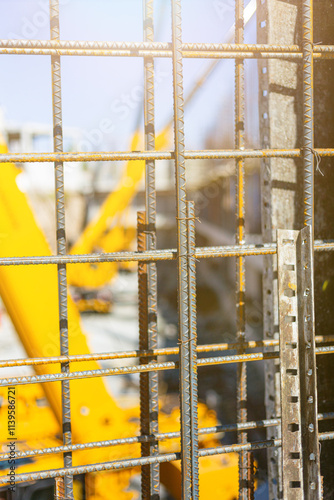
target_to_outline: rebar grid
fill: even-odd
[[[73,475],[112,470],[118,470],[147,465],[155,463],[161,463],[173,461],[181,459],[181,455],[178,451],[177,453],[162,454],[155,457],[144,457],[140,458],[95,464],[84,466],[73,467],[70,469],[57,469],[27,474],[21,474],[16,476],[17,482],[26,482],[49,478],[64,477],[69,474]],[[280,439],[276,439],[243,444],[238,444],[227,446],[223,446],[211,448],[200,449],[198,453],[199,458],[208,456],[212,456],[237,452],[258,450],[272,448],[279,448],[282,444]],[[319,442],[322,442],[334,439],[334,432],[327,432],[319,434]],[[4,485],[7,481],[4,479],[0,478],[0,485]]]
[[[305,181],[305,224],[313,225],[313,196],[314,154],[324,158],[334,156],[334,149],[315,149],[313,141],[313,61],[333,58],[334,46],[313,45],[312,20],[312,0],[303,0],[303,46],[290,45],[243,44],[243,0],[236,0],[236,35],[234,44],[182,43],[181,0],[172,0],[172,43],[154,43],[153,26],[153,0],[144,0],[144,42],[93,42],[60,40],[58,0],[50,0],[51,40],[0,40],[0,54],[51,55],[54,123],[54,153],[0,154],[0,163],[17,162],[54,162],[56,178],[57,255],[0,259],[0,265],[58,265],[58,273],[61,355],[56,357],[0,361],[0,367],[31,366],[61,363],[61,373],[0,379],[0,386],[28,384],[61,381],[63,408],[63,446],[17,453],[17,457],[64,453],[64,468],[18,475],[17,481],[32,481],[44,478],[64,478],[65,497],[73,499],[73,475],[98,471],[114,470],[142,466],[142,499],[159,498],[159,463],[181,459],[182,473],[182,499],[198,499],[198,457],[234,452],[240,453],[239,499],[249,498],[247,451],[281,446],[281,439],[275,439],[252,443],[247,442],[247,430],[281,425],[280,417],[256,422],[247,422],[246,362],[280,358],[280,351],[248,353],[244,350],[279,346],[277,340],[245,341],[245,256],[276,255],[277,244],[245,245],[244,160],[252,158],[303,158]],[[63,153],[62,126],[60,57],[78,56],[142,57],[144,61],[144,78],[145,152]],[[66,252],[63,162],[114,161],[120,160],[146,160],[146,211],[139,221],[140,244],[137,252],[108,253],[70,256]],[[135,261],[139,263],[139,284],[145,274],[145,286],[139,287],[140,311],[143,315],[138,351],[68,356],[66,264]],[[244,59],[268,58],[301,61],[303,65],[304,145],[299,149],[272,149],[244,150]],[[184,137],[183,58],[236,59],[235,104],[236,131],[235,150],[199,151],[185,151]],[[141,436],[72,445],[69,381],[83,378],[119,375],[129,373],[141,373]],[[236,245],[230,246],[196,248],[194,238],[194,209],[186,200],[185,160],[235,159],[237,167],[237,222]],[[197,346],[196,341],[195,258],[237,257],[237,342]],[[237,424],[197,429],[197,367],[228,363],[238,363]],[[156,323],[157,309],[155,261],[176,260],[178,265],[179,347],[158,349]],[[155,163],[159,160],[175,160],[175,170],[178,249],[156,250],[155,220],[156,212]],[[175,151],[155,151],[154,109],[154,57],[170,57],[173,63],[174,127]],[[181,432],[159,433],[157,424],[158,406],[158,371],[180,369],[180,385]],[[142,457],[72,468],[71,451],[142,442]],[[70,362],[139,358],[139,365],[70,373]],[[198,435],[238,431],[238,444],[198,450]],[[181,453],[159,454],[158,441],[181,437]],[[197,359],[197,354],[236,349],[237,354]],[[314,251],[334,251],[334,242],[314,241]],[[334,346],[323,345],[316,348],[316,355],[334,353]],[[157,362],[157,356],[178,355],[179,361]],[[319,442],[334,438],[334,432],[319,434]],[[334,338],[317,336],[316,341],[320,344],[332,342]],[[318,414],[318,420],[332,419],[334,413]],[[6,479],[0,479],[0,484],[6,484]]]

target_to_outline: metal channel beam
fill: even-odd
[[[278,253],[279,319],[280,341],[281,415],[283,488],[283,498],[289,500],[319,500],[321,496],[321,489],[317,415],[316,368],[315,357],[314,312],[313,287],[312,242],[311,228],[308,226],[301,231],[279,230],[277,234]]]
[[[258,60],[259,76],[259,100],[260,148],[295,148],[298,143],[299,134],[302,127],[301,110],[298,100],[302,90],[298,80],[298,66],[294,61],[272,60]],[[261,215],[263,242],[267,243],[276,241],[276,232],[278,228],[299,229],[303,224],[302,184],[297,182],[301,166],[299,160],[289,159],[267,159],[261,161]],[[298,43],[298,34],[301,30],[301,13],[297,2],[283,2],[279,0],[257,0],[257,43],[293,45]],[[264,256],[263,294],[264,340],[278,339],[277,256]],[[266,418],[280,418],[280,381],[278,363],[274,361],[265,361],[265,394]],[[282,496],[281,449],[268,449],[268,460],[269,500],[279,500]],[[280,428],[267,429],[267,439],[280,439]],[[269,348],[265,351],[273,351],[277,348]]]
[[[299,344],[301,381],[300,379],[301,401],[301,426],[304,464],[303,471],[303,480],[306,500],[317,500],[322,498],[320,471],[320,454],[318,438],[318,421],[317,417],[318,407],[317,384],[317,376],[315,348],[314,277],[314,264],[312,243],[313,239],[313,232],[310,225],[300,231],[297,243],[298,298],[299,314]]]

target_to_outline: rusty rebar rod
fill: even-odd
[[[59,55],[51,55],[52,77],[53,126],[54,152],[57,154],[63,152],[62,107],[61,64]],[[55,175],[56,226],[57,255],[66,256],[65,210],[64,173],[64,166],[62,160],[56,160],[54,165]],[[58,290],[59,312],[60,352],[61,356],[69,356],[68,330],[67,291],[67,281],[66,264],[58,263]],[[62,427],[63,445],[72,445],[70,384],[69,379],[64,378],[61,382],[62,416]],[[50,0],[50,38],[57,42],[60,38],[59,15],[59,0]],[[73,476],[67,475],[64,480],[65,497],[70,500],[73,500]],[[72,467],[72,456],[71,452],[65,452],[63,456],[65,469]],[[70,367],[68,362],[61,363],[61,373],[66,376],[69,375]]]
[[[19,55],[38,55],[116,57],[155,57],[172,58],[171,44],[160,42],[125,42],[97,41],[82,41],[60,40],[56,42],[52,40],[5,40],[0,40],[0,54]],[[208,43],[184,43],[182,47],[182,58],[218,58],[222,59],[233,58],[280,58],[303,61],[303,50],[297,45],[288,46],[284,45],[252,44]],[[334,58],[334,45],[317,45],[314,50],[316,60]]]
[[[199,475],[198,452],[199,447],[198,432],[198,393],[197,364],[197,323],[196,300],[196,270],[195,247],[195,209],[194,202],[187,202],[188,250],[188,285],[189,289],[188,293],[189,321],[189,374],[190,396],[190,406],[191,410],[190,417],[190,431],[191,453],[191,499],[199,498]]]
[[[174,135],[175,159],[176,207],[177,241],[178,295],[179,339],[180,344],[179,367],[181,438],[181,454],[182,496],[183,500],[198,499],[198,477],[194,474],[193,461],[198,458],[192,456],[192,446],[191,437],[192,433],[191,396],[191,383],[190,376],[193,366],[193,360],[190,356],[190,341],[189,280],[189,241],[187,215],[185,164],[184,114],[183,77],[182,44],[182,29],[181,4],[180,0],[171,0],[172,12],[172,47],[173,81]]]
[[[176,431],[177,432],[159,433],[153,436],[142,435],[102,441],[91,442],[78,444],[74,444],[70,446],[59,446],[40,449],[33,449],[16,452],[16,458],[26,458],[32,456],[38,456],[56,453],[62,453],[65,451],[84,451],[82,450],[124,445],[156,441],[163,441],[180,437],[180,432]],[[218,425],[213,427],[199,428],[198,431],[199,436],[211,434],[230,432],[235,432],[239,430],[247,431],[272,427],[279,426],[281,421],[279,418],[264,420],[252,421],[241,424],[236,423],[232,424]],[[317,415],[319,421],[334,419],[334,412],[322,413]],[[0,455],[0,460],[6,460],[10,457],[10,453],[4,453]]]
[[[157,271],[155,262],[149,262],[146,266],[146,298],[145,311],[146,317],[145,328],[142,332],[140,348],[144,348],[149,350],[157,348],[158,343],[157,328]],[[159,410],[158,397],[158,373],[151,372],[140,376],[140,395],[141,407],[144,411],[144,418],[141,418],[141,432],[153,435],[159,432],[158,419]],[[147,160],[145,166],[145,212],[143,242],[146,250],[156,250],[156,197],[155,160]],[[154,58],[148,55],[144,60],[144,113],[145,149],[149,151],[155,151],[155,99],[154,76]],[[160,475],[159,464],[153,464],[142,468],[141,472],[142,476],[141,487],[143,500],[158,499],[160,495]],[[143,0],[143,37],[144,43],[154,43],[154,0]],[[143,445],[144,455],[159,455],[159,442],[152,442],[147,446]],[[146,358],[148,363],[158,362],[156,357]]]
[[[175,160],[175,155],[174,151],[146,151],[132,152],[128,151],[126,152],[91,152],[87,153],[83,152],[43,153],[24,153],[0,154],[0,163],[22,163],[29,162],[33,163],[60,162],[120,161],[147,160]],[[303,154],[303,148],[299,149],[274,149],[232,150],[189,150],[184,152],[184,156],[185,160],[203,160],[207,159],[214,160],[240,159],[255,158],[261,159],[268,158],[300,158]],[[312,151],[320,157],[334,157],[334,149],[328,148],[316,148]]]
[[[5,386],[23,385],[39,383],[55,382],[65,380],[76,380],[86,378],[90,378],[121,375],[146,372],[155,371],[162,371],[175,369],[179,369],[179,363],[172,361],[140,365],[91,370],[72,372],[67,374],[63,373],[58,373],[37,375],[13,377],[0,378],[0,386]],[[279,352],[262,352],[258,353],[241,354],[201,358],[196,361],[198,367],[222,364],[241,363],[245,362],[259,361],[269,359],[279,359]],[[334,346],[322,346],[315,349],[317,354],[334,354]]]
[[[235,149],[240,150],[244,149],[245,142],[244,139],[245,117],[244,108],[245,103],[244,72],[244,60],[239,57],[235,59],[235,100],[234,104],[235,124]],[[245,330],[245,289],[246,285],[245,276],[245,259],[242,255],[236,258],[236,316],[238,348],[238,354],[244,354]],[[245,241],[245,173],[244,160],[239,157],[236,162],[236,245],[243,245]],[[245,362],[237,364],[237,419],[238,423],[243,423],[247,421],[247,366]],[[247,463],[247,452],[241,452],[239,455],[239,500],[247,500],[248,496]],[[235,0],[235,44],[242,44],[244,40],[244,0]],[[239,444],[245,444],[247,441],[247,433],[240,431],[237,436]]]
[[[16,479],[17,483],[35,481],[48,478],[63,477],[69,474],[73,475],[86,474],[92,472],[100,472],[110,470],[119,470],[146,465],[153,463],[163,463],[181,459],[181,453],[170,453],[156,456],[157,457],[146,457],[130,459],[125,459],[117,461],[74,467],[70,469],[56,469],[25,474],[20,474],[16,475]],[[237,444],[212,448],[199,449],[199,457],[211,456],[236,452],[266,449],[270,447],[281,447],[281,439],[260,441],[243,444]],[[319,434],[319,441],[334,440],[334,432],[327,432]],[[4,478],[0,478],[0,485],[5,485],[8,480]]]
[[[25,265],[52,265],[62,264],[116,262],[127,262],[177,260],[177,249],[166,249],[160,250],[141,252],[119,252],[98,254],[55,256],[17,257],[10,257],[0,258],[0,265],[4,266]],[[195,253],[196,259],[205,258],[221,258],[243,256],[276,255],[276,243],[269,244],[249,245],[239,245],[208,247],[197,247]],[[314,245],[314,251],[334,251],[334,242],[317,240]]]
[[[33,358],[28,358],[4,360],[0,360],[0,368],[9,368],[27,366],[34,366],[66,362],[101,361],[135,358],[148,358],[152,357],[178,355],[179,353],[179,347],[165,348],[155,349],[147,351],[143,350],[136,350],[113,352],[100,353],[76,355]],[[199,345],[195,348],[197,353],[205,353],[232,350],[237,350],[239,343],[235,342],[233,343],[226,343]],[[262,347],[274,347],[279,345],[279,340],[272,339],[270,340],[258,340],[248,341],[244,343],[244,349],[254,349]],[[323,344],[334,342],[334,336],[315,336],[315,342]]]
[[[303,28],[303,146],[302,153],[304,172],[304,223],[313,227],[314,213],[314,153],[314,132],[313,109],[313,0],[303,0],[302,4]]]

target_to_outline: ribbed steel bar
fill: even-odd
[[[142,151],[138,152],[108,152],[102,153],[98,152],[86,153],[82,152],[72,153],[48,153],[0,154],[0,163],[20,163],[29,162],[33,163],[56,162],[78,162],[101,161],[164,160],[175,160],[175,155],[174,151]],[[185,151],[184,156],[185,160],[202,160],[207,159],[216,160],[257,158],[261,159],[266,158],[298,158],[302,156],[303,149],[257,149],[253,150],[211,150]],[[312,150],[321,157],[334,157],[334,149],[326,148],[320,148]]]
[[[61,68],[60,57],[56,55],[51,57],[52,75],[53,130],[54,146],[54,153],[63,153],[62,107]],[[62,256],[66,255],[65,210],[64,175],[64,167],[62,161],[55,161],[55,187],[56,209],[56,230],[57,254]],[[63,357],[69,355],[68,332],[67,287],[66,264],[58,264],[58,290],[59,312],[60,353]],[[62,425],[63,445],[72,445],[71,416],[70,383],[68,379],[63,379],[61,383],[62,411]],[[59,0],[50,0],[50,39],[56,41],[60,39],[59,14]],[[65,497],[71,500],[73,499],[73,477],[69,475],[64,478]],[[72,467],[72,456],[71,452],[65,452],[63,456],[65,469]],[[61,364],[61,371],[63,375],[68,376],[70,369],[69,362],[65,362]]]
[[[63,477],[69,474],[75,475],[84,474],[91,472],[98,472],[110,470],[118,470],[146,465],[153,463],[163,463],[181,459],[180,453],[170,453],[152,457],[146,457],[102,463],[90,465],[73,467],[69,469],[66,468],[35,472],[28,474],[20,474],[16,475],[16,479],[17,483],[22,482],[26,482],[55,477]],[[215,448],[205,448],[199,450],[199,457],[211,456],[235,452],[265,449],[269,447],[281,447],[281,439],[271,440],[255,442],[244,444],[236,444],[228,446],[223,446]],[[319,434],[319,442],[334,439],[334,432]],[[8,480],[4,478],[0,478],[0,485],[6,485]]]
[[[159,433],[153,436],[142,435],[103,441],[92,442],[79,444],[74,444],[70,446],[61,446],[39,449],[33,449],[22,451],[17,451],[15,455],[16,459],[25,458],[32,456],[41,456],[51,454],[62,453],[65,451],[80,451],[99,448],[147,442],[151,442],[155,440],[161,441],[178,438],[180,437],[180,432],[169,432],[167,433]],[[243,424],[236,423],[198,429],[199,436],[216,433],[235,432],[239,430],[243,430],[247,431],[275,426],[279,426],[281,421],[280,418],[273,419],[247,422]],[[318,421],[334,419],[334,412],[329,413],[318,414]],[[0,454],[0,461],[10,459],[10,453]]]
[[[0,54],[21,55],[47,55],[70,56],[127,57],[163,57],[172,58],[171,44],[159,42],[128,42],[64,41],[55,42],[51,40],[0,40]],[[280,45],[212,43],[188,43],[182,45],[182,57],[187,58],[281,58],[303,60],[303,54],[299,46],[295,45],[290,46]],[[331,59],[334,55],[334,46],[328,45],[319,45],[314,49],[316,59]]]
[[[235,149],[240,150],[244,149],[244,123],[245,119],[244,108],[244,60],[238,57],[235,61],[235,100],[234,104],[235,134]],[[243,256],[236,257],[236,314],[238,349],[238,354],[242,354],[245,352],[243,344],[245,340],[245,260]],[[245,175],[244,160],[239,157],[236,162],[236,245],[243,245],[245,241]],[[247,367],[246,363],[238,363],[237,368],[237,419],[238,423],[243,423],[247,421]],[[241,452],[239,456],[239,500],[248,500],[248,473],[247,452]],[[235,0],[235,44],[242,44],[244,40],[244,0]],[[238,443],[245,444],[247,440],[247,433],[242,432],[238,432]]]
[[[145,372],[140,374],[140,423],[142,435],[154,435],[158,433],[158,385],[157,375],[152,372]],[[156,337],[152,346],[149,327],[149,297],[150,291],[149,286],[148,265],[143,262],[139,262],[138,269],[138,283],[139,287],[138,291],[139,313],[139,351],[146,350],[151,353],[153,349],[157,347]],[[141,482],[142,498],[147,500],[153,497],[159,496],[159,469],[157,464],[142,466],[141,477]],[[145,212],[138,212],[138,251],[145,251],[148,242],[147,237],[147,218]],[[157,443],[145,442],[142,445],[142,456],[149,456],[154,454],[158,454],[158,447]],[[157,361],[157,356],[140,356],[139,361],[140,364],[148,364]],[[151,321],[155,321],[155,335],[156,333],[156,310],[155,317],[151,317]]]
[[[141,420],[141,433],[153,435],[159,433],[158,416],[159,412],[158,389],[158,373],[151,372],[147,374],[141,374],[140,391],[141,405],[148,410],[145,418]],[[151,262],[146,265],[147,292],[146,297],[146,313],[147,317],[146,326],[141,347],[149,350],[157,348],[158,343],[157,332],[157,271],[155,262]],[[145,167],[145,219],[144,240],[145,250],[156,250],[156,197],[155,160],[147,160]],[[155,151],[155,100],[154,77],[154,58],[148,55],[144,60],[144,117],[145,139],[145,150],[150,151]],[[142,500],[158,499],[160,495],[160,473],[158,464],[153,464],[142,469],[141,484]],[[144,43],[154,43],[154,0],[143,0],[143,37]],[[159,454],[159,446],[157,440],[142,448],[145,454],[153,456]],[[157,362],[157,357],[146,358],[149,363]]]
[[[117,446],[121,445],[153,442],[154,440],[161,441],[172,439],[180,438],[180,432],[169,432],[167,433],[159,433],[154,436],[143,435],[137,436],[133,436],[110,440],[93,442],[78,444],[74,444],[70,446],[59,446],[47,448],[26,450],[21,452],[19,451],[16,452],[16,459],[21,458],[38,455],[39,456],[55,453],[62,453],[69,450],[74,451],[80,451],[105,447]],[[280,419],[273,419],[271,420],[266,420],[247,422],[244,424],[230,424],[198,429],[198,433],[200,436],[210,434],[229,432],[235,432],[241,429],[246,431],[280,425]],[[5,460],[10,457],[10,453],[0,454],[0,460]],[[328,414],[327,419],[334,418],[334,414]]]
[[[170,51],[138,51],[122,50],[100,51],[96,50],[86,51],[82,50],[50,49],[0,49],[0,55],[41,55],[76,56],[92,56],[99,57],[103,56],[122,57],[165,57],[163,58],[171,57]],[[292,60],[301,63],[303,58],[301,53],[255,52],[232,52],[186,51],[182,53],[184,58],[199,59],[214,59],[218,60],[227,59],[234,59],[237,57],[245,59],[271,59]],[[334,53],[330,51],[328,52],[318,53],[314,54],[315,61],[333,59]]]
[[[304,219],[305,225],[311,225],[313,228],[314,210],[314,133],[313,108],[313,0],[303,0],[302,5],[303,27],[303,147],[304,185]]]
[[[181,440],[182,500],[188,500],[192,498],[193,487],[191,445],[191,412],[189,346],[189,296],[188,265],[189,261],[188,252],[188,231],[186,194],[185,161],[184,116],[183,75],[181,4],[180,0],[171,0],[172,14],[172,42],[173,86],[174,131],[175,161],[176,199],[177,236],[178,298],[179,330],[180,353],[179,360]]]
[[[189,314],[189,363],[190,405],[191,409],[190,420],[191,464],[191,498],[195,499],[199,498],[198,442],[198,391],[197,368],[197,324],[196,301],[196,270],[195,247],[195,209],[194,202],[187,202],[188,234],[188,258]]]
[[[148,287],[147,264],[143,262],[138,262],[138,306],[139,328],[139,349],[140,351],[149,349],[148,328]],[[150,435],[150,397],[149,378],[152,373],[145,372],[140,374],[139,392],[140,398],[140,431],[142,435]],[[146,250],[146,216],[145,212],[137,212],[137,248],[140,253]],[[157,465],[146,465],[141,468],[141,494],[143,499],[148,500],[151,495],[151,475],[152,469]],[[151,451],[150,442],[145,441],[141,445],[141,456],[151,456]],[[151,360],[145,357],[139,357],[139,364],[147,364]]]
[[[65,496],[64,479],[63,477],[56,477],[55,480],[55,489],[54,500],[65,500]]]
[[[95,370],[71,372],[67,374],[63,373],[59,373],[27,376],[0,378],[0,386],[9,386],[30,384],[52,382],[66,380],[74,380],[78,379],[99,377],[120,375],[153,371],[162,371],[180,368],[178,362],[169,361],[165,362],[155,363],[151,365],[142,365],[121,367]],[[222,364],[241,363],[245,361],[249,362],[254,361],[259,361],[267,359],[279,359],[279,353],[275,352],[261,353],[240,354],[203,358],[197,360],[198,367]],[[315,349],[317,354],[330,354],[334,353],[334,346],[322,346]]]
[[[0,360],[0,368],[9,368],[23,366],[34,366],[61,363],[67,361],[70,363],[75,362],[122,359],[151,357],[177,355],[179,354],[179,347],[167,348],[155,349],[147,351],[143,350],[123,351],[91,354],[79,355],[70,355],[65,357],[59,356],[54,357],[28,358],[4,360]],[[238,341],[234,343],[227,343],[200,345],[196,347],[196,353],[204,353],[231,350],[236,350],[239,344]],[[271,340],[249,341],[244,343],[244,349],[252,349],[262,347],[271,347],[280,345],[278,340]],[[334,342],[334,336],[316,336],[315,341],[322,344],[330,343]]]
[[[163,250],[148,251],[140,253],[136,252],[121,252],[97,254],[56,256],[47,256],[3,258],[0,259],[0,265],[4,266],[27,265],[49,265],[83,263],[122,262],[126,262],[176,260],[177,258],[177,249],[167,249]],[[195,253],[196,259],[203,258],[219,258],[245,256],[274,255],[276,252],[276,243],[271,244],[234,246],[197,247]],[[334,242],[317,240],[314,246],[314,251],[334,251]]]

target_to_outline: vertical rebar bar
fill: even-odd
[[[188,232],[188,267],[189,297],[189,360],[190,370],[191,426],[191,453],[192,461],[191,465],[192,469],[191,473],[192,477],[192,494],[191,498],[195,499],[199,497],[199,492],[198,449],[198,394],[197,371],[197,325],[196,302],[196,270],[195,247],[195,211],[194,202],[187,202]]]
[[[239,58],[235,60],[235,149],[244,149],[244,60]],[[239,343],[238,353],[244,354],[245,328],[245,260],[243,256],[236,259],[236,285],[237,339]],[[245,241],[245,175],[244,162],[241,158],[236,161],[237,175],[236,204],[236,243],[242,245]],[[247,422],[247,382],[246,363],[239,363],[237,369],[237,422],[242,423]],[[248,496],[248,460],[246,451],[239,454],[239,499],[247,500]],[[236,0],[235,5],[235,44],[241,44],[244,42],[244,0]],[[238,432],[238,442],[244,444],[247,440],[247,433],[243,432]]]
[[[148,341],[148,318],[147,311],[148,293],[147,270],[147,264],[143,262],[138,262],[138,304],[139,326],[139,350],[147,349]],[[140,373],[140,420],[141,434],[145,434],[149,435],[150,422],[149,393],[149,373]],[[137,248],[138,252],[142,252],[146,250],[146,216],[145,212],[137,212]],[[146,500],[150,497],[150,473],[151,469],[149,465],[141,467],[141,488],[142,498]],[[150,456],[150,443],[141,443],[141,456]],[[147,363],[147,358],[140,358],[139,363]]]
[[[155,149],[155,127],[154,122],[155,118],[154,71],[154,59],[150,57],[144,57],[144,115],[145,137],[145,149],[149,151]],[[141,349],[153,349],[157,347],[157,272],[155,263],[149,263],[146,268],[147,276],[147,301],[146,306],[147,322]],[[146,226],[145,231],[146,236],[145,249],[150,250],[156,249],[156,199],[155,176],[155,161],[146,161],[145,178],[145,222]],[[153,372],[141,376],[141,405],[146,405],[148,412],[148,421],[141,421],[141,430],[143,434],[153,435],[158,433],[158,374]],[[153,464],[142,469],[142,500],[159,498],[160,487],[159,470],[159,464]],[[153,0],[143,0],[143,34],[144,42],[154,42],[154,21]],[[144,451],[151,455],[159,454],[159,447],[158,442],[151,442]],[[154,362],[157,358],[150,358],[145,362]]]
[[[64,478],[62,477],[57,477],[55,480],[55,491],[54,500],[64,500]]]
[[[304,177],[304,223],[313,227],[314,211],[314,131],[313,108],[313,0],[303,0],[302,5],[303,35],[303,155]]]
[[[53,127],[54,152],[59,153],[63,152],[62,108],[61,83],[61,69],[60,56],[51,56],[52,76]],[[57,251],[57,255],[66,255],[65,211],[64,180],[64,175],[63,162],[57,161],[55,164],[55,186],[56,208],[56,229]],[[69,355],[68,334],[67,290],[66,264],[58,264],[58,289],[59,311],[60,351],[62,356]],[[70,393],[70,384],[69,380],[61,381],[62,411],[62,423],[63,445],[72,445],[71,420]],[[59,0],[50,0],[50,30],[51,40],[60,40],[59,14]],[[64,477],[65,497],[70,500],[73,500],[73,475]],[[64,462],[64,467],[72,467],[72,452],[67,452],[63,454]],[[62,373],[69,373],[70,368],[68,362],[60,364]]]
[[[179,332],[180,352],[180,400],[181,422],[181,459],[182,481],[182,498],[186,500],[196,498],[193,494],[196,478],[192,477],[192,456],[191,451],[192,447],[191,438],[191,406],[190,383],[191,371],[189,351],[189,294],[188,271],[188,233],[186,194],[185,163],[184,118],[183,75],[182,46],[181,0],[171,0],[172,8],[172,50],[173,72],[174,120],[175,158],[176,193],[177,231],[177,239],[178,289]]]
[[[248,495],[247,499],[250,500],[254,500],[255,496],[255,467],[254,456],[252,452],[248,452],[247,454],[248,476],[248,486],[249,484],[248,491]]]

